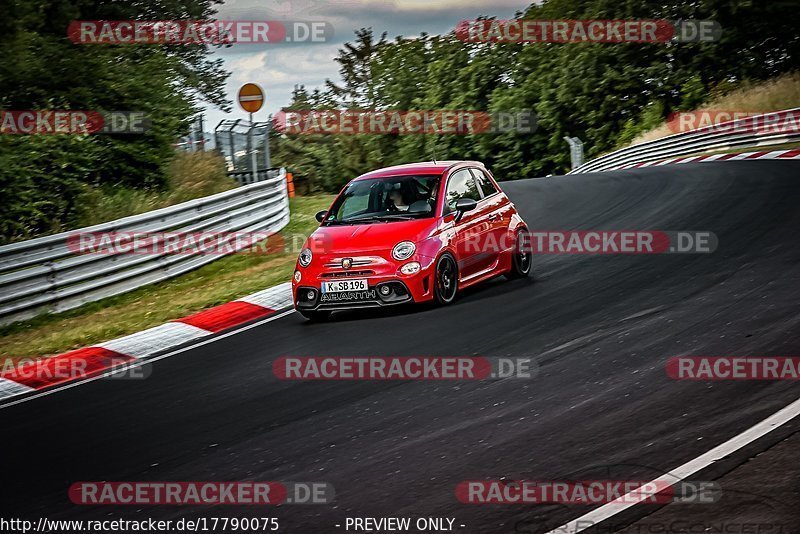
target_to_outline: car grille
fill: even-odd
[[[371,259],[366,258],[364,259],[352,259],[351,266],[354,267],[368,265],[372,263]],[[339,259],[325,264],[323,265],[327,268],[342,268],[342,261],[343,260]]]
[[[347,278],[360,277],[374,275],[374,271],[370,270],[358,270],[354,271],[350,271],[328,272],[320,274],[320,278]]]

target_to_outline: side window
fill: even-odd
[[[459,199],[466,198],[473,199],[477,201],[481,200],[480,193],[472,176],[468,169],[462,169],[451,175],[448,181],[445,197],[446,206],[444,212],[448,213],[455,210],[456,203]]]
[[[484,197],[490,196],[498,192],[497,188],[488,176],[481,169],[470,169],[476,180],[480,188],[483,193]]]

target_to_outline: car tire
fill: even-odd
[[[434,274],[434,296],[435,300],[438,305],[446,305],[451,303],[455,300],[458,289],[458,269],[456,259],[449,253],[444,253],[437,262]]]
[[[514,248],[512,252],[512,264],[511,269],[507,275],[508,279],[516,279],[529,277],[532,270],[532,253],[530,245],[530,233],[523,229],[516,233]]]
[[[322,322],[326,321],[330,318],[332,311],[302,311],[298,310],[301,315],[307,319],[312,322]]]

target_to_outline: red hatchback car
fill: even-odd
[[[321,225],[308,239],[298,258],[292,284],[295,309],[311,320],[326,319],[332,311],[430,301],[446,305],[455,299],[457,291],[500,274],[512,277],[526,277],[532,268],[527,225],[482,163],[471,161],[445,161],[401,165],[373,171],[356,178],[346,185],[328,210],[316,214]]]

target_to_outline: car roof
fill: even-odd
[[[398,165],[375,170],[358,176],[355,180],[397,176],[412,174],[421,175],[438,175],[442,174],[451,168],[461,164],[469,164],[481,167],[484,167],[483,163],[477,161],[457,160],[450,160],[446,161],[434,161],[422,162]]]

